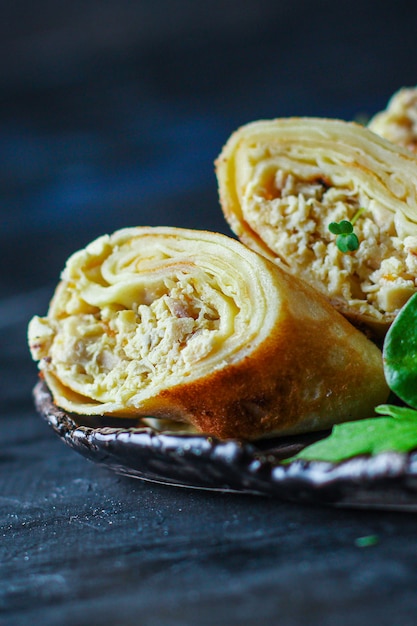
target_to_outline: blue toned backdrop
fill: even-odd
[[[0,624],[10,626],[224,626],[361,626],[365,624],[414,626],[417,622],[417,539],[413,514],[316,508],[257,497],[183,490],[119,477],[87,461],[62,444],[36,413],[30,394],[38,376],[26,344],[26,325],[34,313],[43,315],[67,256],[97,236],[129,225],[172,225],[229,231],[219,207],[213,162],[230,133],[239,125],[260,118],[298,114],[349,118],[374,114],[400,86],[417,84],[417,4],[408,1],[236,0],[2,0],[0,27],[0,430]]]
[[[0,34],[5,52],[0,59],[0,113],[1,293],[8,296],[55,281],[68,254],[99,234],[129,225],[160,224],[209,228],[228,232],[218,205],[213,162],[226,139],[238,125],[257,118],[290,115],[323,115],[348,118],[377,111],[397,87],[417,83],[416,7],[400,0],[394,4],[386,2],[335,3],[294,0],[281,2],[262,0],[195,2],[191,0],[117,1],[56,2],[40,0],[35,7],[28,3],[5,2]]]

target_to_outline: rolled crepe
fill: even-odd
[[[242,127],[231,136],[216,162],[220,199],[225,216],[233,230],[245,244],[309,283],[325,295],[336,308],[355,323],[369,327],[383,335],[399,310],[416,290],[417,262],[417,158],[358,124],[328,119],[290,118],[255,122]],[[358,210],[362,210],[354,226],[360,244],[356,252],[344,253],[339,250],[335,236],[328,229],[330,223],[353,219]]]
[[[417,153],[417,87],[411,88],[402,88],[392,95],[387,105],[386,109],[376,114],[368,123],[368,128],[379,135],[398,145],[403,147],[415,154]]]
[[[124,229],[98,239],[69,258],[46,317],[34,317],[29,324],[29,346],[57,405],[67,411],[85,415],[147,416],[185,422],[194,426],[196,430],[222,437],[255,438],[274,433],[286,434],[327,428],[335,422],[366,417],[372,414],[373,407],[387,397],[380,350],[332,308],[321,295],[237,241],[220,234],[166,227],[144,228]]]

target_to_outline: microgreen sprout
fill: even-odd
[[[336,235],[336,244],[341,252],[345,253],[357,250],[359,246],[359,241],[357,235],[353,231],[353,227],[352,223],[346,220],[342,220],[342,221],[338,223],[334,222],[330,223],[328,227],[330,232]]]
[[[359,248],[359,240],[353,229],[355,223],[359,217],[365,210],[365,208],[360,208],[353,217],[351,221],[346,220],[342,220],[339,222],[331,222],[328,227],[328,228],[331,233],[336,235],[336,244],[340,251],[344,253],[355,251]]]

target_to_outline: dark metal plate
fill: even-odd
[[[83,456],[120,474],[166,484],[194,488],[264,495],[299,502],[358,508],[417,511],[417,452],[406,454],[386,452],[373,457],[359,456],[337,464],[297,460],[286,464],[281,462],[309,444],[329,433],[261,440],[249,443],[237,440],[222,441],[206,435],[157,431],[140,420],[124,420],[117,418],[90,418],[66,413],[54,405],[49,390],[41,381],[35,388],[34,396],[37,409],[63,441]]]

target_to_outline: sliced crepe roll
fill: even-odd
[[[369,121],[368,126],[369,129],[392,142],[407,149],[415,154],[417,153],[417,87],[411,88],[403,88],[393,94],[388,103],[386,109],[378,113]]]
[[[327,428],[335,422],[368,417],[376,404],[386,399],[387,389],[384,379],[381,354],[377,347],[333,309],[321,295],[237,241],[220,234],[164,227],[146,228],[125,229],[98,239],[69,258],[46,317],[34,317],[29,326],[30,349],[57,404],[66,411],[87,415],[148,416],[185,422],[194,426],[196,430],[224,438],[237,437],[252,439],[274,433],[286,434]]]
[[[329,119],[289,118],[255,122],[241,128],[231,136],[216,162],[220,199],[225,216],[233,230],[245,244],[309,283],[325,295],[334,306],[356,323],[366,325],[383,335],[399,310],[416,290],[417,264],[417,158],[358,124]],[[339,250],[335,236],[329,230],[329,223],[353,219],[359,212],[354,228],[360,244],[355,252],[345,253]]]

